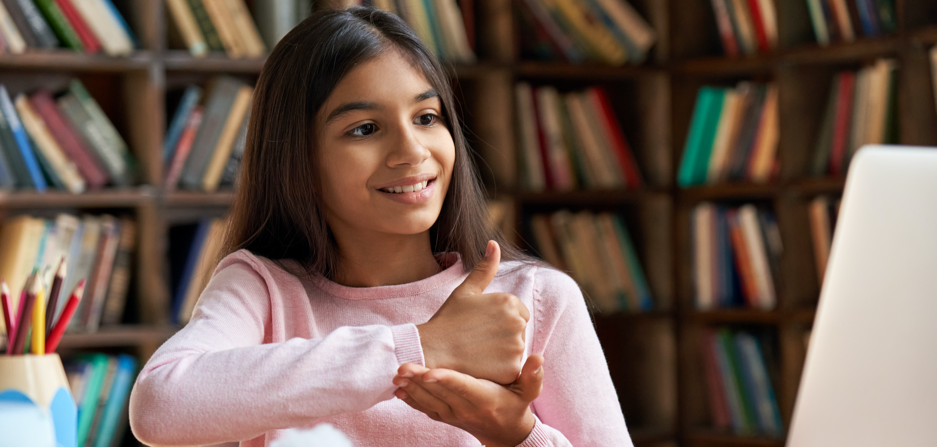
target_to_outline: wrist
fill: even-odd
[[[451,369],[447,358],[448,352],[444,347],[432,325],[430,321],[422,324],[416,325],[424,358],[424,366],[429,369],[441,368],[443,367]]]
[[[495,439],[486,437],[475,437],[486,447],[515,447],[525,442],[533,431],[536,424],[536,419],[528,405],[528,407],[517,426],[508,429]]]

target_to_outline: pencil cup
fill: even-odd
[[[75,447],[77,434],[77,411],[60,357],[55,353],[44,355],[0,356],[0,434],[0,446]]]

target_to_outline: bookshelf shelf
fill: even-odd
[[[44,71],[118,72],[124,72],[145,70],[151,66],[154,60],[153,53],[146,51],[138,51],[128,57],[112,57],[104,55],[90,55],[67,50],[62,49],[47,51],[31,51],[19,54],[0,53],[0,69],[40,69]]]
[[[829,46],[807,45],[787,51],[778,58],[780,63],[812,63],[833,64],[857,61],[881,57],[895,56],[905,44],[905,39],[898,36],[886,36],[873,39],[861,39],[851,42],[833,43]]]
[[[766,311],[750,309],[718,309],[707,311],[692,311],[683,313],[684,319],[689,321],[710,324],[761,324],[772,325],[780,323],[783,320],[781,312],[775,310],[771,311]]]
[[[766,55],[757,55],[750,57],[727,58],[725,57],[707,57],[691,59],[674,65],[674,70],[682,74],[689,75],[716,76],[734,76],[760,74],[769,74],[774,67],[775,59]]]
[[[685,203],[692,203],[711,200],[735,200],[750,199],[754,200],[774,198],[782,189],[778,184],[727,183],[729,184],[719,184],[680,189],[678,193],[679,199]]]
[[[597,64],[580,64],[582,65],[550,62],[531,62],[523,61],[514,65],[513,70],[516,76],[528,79],[545,79],[560,80],[564,79],[598,81],[628,80],[652,74],[659,74],[665,72],[664,68],[646,65],[617,67]]]
[[[158,345],[172,336],[178,331],[179,327],[169,326],[125,325],[113,327],[102,327],[98,332],[82,334],[66,334],[59,345],[63,348],[75,349],[84,348],[117,347],[133,347],[147,345]]]
[[[783,447],[785,442],[783,438],[775,438],[760,436],[749,436],[706,430],[697,430],[688,434],[687,439],[690,445],[704,447],[772,447]]]
[[[171,51],[164,53],[160,59],[165,66],[166,70],[181,71],[214,72],[223,72],[253,74],[259,74],[267,57],[253,58],[232,59],[220,54],[210,54],[201,58],[192,57],[187,51]]]
[[[113,190],[96,191],[79,194],[71,194],[66,192],[48,191],[43,193],[27,192],[0,193],[0,207],[5,208],[131,208],[136,207],[153,198],[147,189]]]
[[[207,193],[176,191],[167,194],[164,199],[164,203],[169,206],[202,207],[200,206],[221,207],[226,207],[232,204],[235,196],[234,192],[229,191],[225,192]]]
[[[575,190],[577,191],[554,192],[522,192],[516,193],[512,196],[523,204],[535,205],[578,206],[613,205],[620,204],[632,204],[652,194],[663,194],[659,191],[655,192],[651,190]]]
[[[845,183],[845,178],[808,178],[794,181],[789,184],[786,189],[792,193],[799,196],[812,196],[822,194],[837,194],[842,193]]]
[[[932,44],[937,43],[937,26],[931,26],[914,32],[911,36],[912,42],[920,44]]]

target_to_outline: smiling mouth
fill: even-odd
[[[393,194],[400,194],[414,192],[418,192],[426,188],[428,184],[432,183],[435,179],[429,180],[415,183],[411,185],[399,186],[384,188],[379,189],[380,191]]]

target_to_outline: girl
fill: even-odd
[[[161,445],[207,444],[238,440],[241,446],[266,446],[286,427],[310,427],[327,421],[348,435],[355,446],[515,446],[631,446],[614,387],[580,291],[568,276],[523,257],[491,226],[454,106],[453,94],[440,64],[399,18],[378,10],[361,7],[343,11],[322,11],[305,20],[280,41],[269,56],[256,87],[238,196],[232,212],[224,257],[199,300],[191,321],[155,353],[138,377],[130,401],[130,422],[135,435],[143,442]]]

